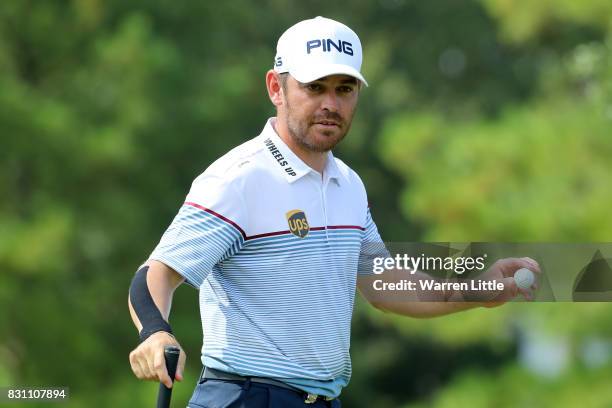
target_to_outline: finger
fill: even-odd
[[[147,351],[146,358],[142,359],[144,360],[146,365],[148,374],[147,379],[153,381],[159,381],[158,369],[156,360],[157,354],[157,347],[150,346]]]
[[[504,294],[502,295],[506,301],[514,299],[518,294],[519,289],[513,277],[505,277],[502,281],[504,285]]]
[[[481,294],[485,296],[480,300],[488,307],[494,306],[498,306],[508,301],[513,299],[518,293],[518,289],[514,280],[512,277],[505,277],[499,280],[503,285],[503,291],[486,291]]]
[[[140,380],[146,380],[150,379],[149,369],[140,351],[133,351],[130,355],[130,361],[134,372]]]
[[[518,288],[519,293],[521,294],[526,301],[533,301],[534,299],[534,297],[532,291],[528,289]]]
[[[180,356],[179,354],[179,359],[176,372],[175,377],[176,380],[181,381],[183,380],[183,374],[186,361],[186,354],[181,348]]]
[[[539,267],[536,262],[535,266],[525,258],[506,258],[499,261],[497,266],[502,273],[504,277],[513,277],[515,272],[519,269],[524,268],[528,269],[537,267],[536,272],[540,272]]]
[[[172,388],[172,382],[168,374],[165,362],[164,353],[163,348],[159,348],[155,353],[154,358],[154,368],[157,379],[161,382],[168,388]]]
[[[138,379],[143,379],[144,377],[141,368],[136,359],[135,353],[132,351],[129,356],[130,365],[133,372]]]
[[[143,358],[139,361],[142,368],[144,375],[144,379],[148,380],[152,380],[155,378],[155,374],[152,365],[152,363],[145,358]]]
[[[521,258],[523,259],[531,265],[528,269],[535,273],[535,278],[534,282],[530,287],[533,291],[537,291],[539,288],[538,280],[539,282],[539,277],[542,273],[542,272],[539,265],[536,261],[531,258],[527,257]]]
[[[137,360],[140,365],[144,375],[144,379],[149,380],[156,380],[156,374],[154,368],[152,349],[150,345],[140,346],[141,350],[137,355]]]
[[[140,359],[136,360],[136,362],[140,375],[138,378],[143,380],[147,380],[149,379],[148,368],[145,362]]]
[[[541,270],[539,265],[538,262],[533,259],[529,257],[520,258],[529,264],[529,265],[527,268],[534,272],[539,273],[541,273]]]

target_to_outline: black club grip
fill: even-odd
[[[164,354],[166,367],[169,375],[172,381],[174,382],[178,361],[180,354],[180,349],[175,346],[166,346],[164,349]],[[166,387],[163,383],[159,383],[159,387],[157,404],[157,408],[169,408],[171,399],[172,389]]]

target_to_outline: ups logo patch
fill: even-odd
[[[288,212],[287,211],[286,216],[290,231],[296,236],[300,238],[304,238],[308,235],[309,231],[309,226],[306,217],[305,213],[301,210],[292,210]]]

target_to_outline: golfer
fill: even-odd
[[[347,135],[366,80],[361,73],[362,47],[358,37],[347,25],[318,16],[291,26],[279,39],[273,68],[266,73],[265,82],[269,97],[276,109],[276,116],[267,120],[260,134],[222,156],[195,179],[185,201],[145,264],[138,270],[130,287],[129,309],[142,341],[130,354],[131,369],[139,379],[156,380],[172,386],[163,359],[164,345],[179,345],[168,322],[173,291],[184,282],[198,289],[203,334],[202,361],[204,367],[188,406],[193,407],[339,407],[341,392],[351,377],[350,326],[356,288],[368,293],[372,276],[371,263],[363,261],[374,257],[373,248],[381,248],[382,241],[369,211],[366,191],[359,175],[332,154],[332,149]],[[377,308],[409,316],[425,317],[441,315],[481,305],[459,301],[461,296],[450,292],[439,295],[439,302],[389,302],[367,298]],[[494,300],[496,305],[516,295],[518,290],[511,277],[520,267],[537,268],[532,259],[501,260],[491,267],[492,273],[508,284],[504,293]],[[182,381],[186,354],[181,353],[176,379]]]

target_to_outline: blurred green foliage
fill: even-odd
[[[371,86],[363,91],[352,132],[335,153],[359,172],[367,186],[375,220],[387,241],[439,240],[444,241],[611,241],[612,221],[608,210],[612,195],[612,4],[608,1],[463,0],[355,2],[349,6],[321,0],[289,3],[282,1],[246,2],[70,0],[0,2],[0,311],[0,385],[66,385],[71,387],[71,407],[127,407],[153,405],[157,384],[136,381],[126,358],[138,340],[127,311],[127,289],[134,270],[152,249],[184,198],[192,179],[225,151],[258,134],[266,118],[275,114],[264,90],[264,72],[271,67],[277,36],[298,20],[321,14],[345,22],[359,33],[364,47],[364,73]],[[590,338],[610,340],[611,307],[607,304],[514,304],[490,310],[481,309],[432,320],[415,320],[382,314],[358,301],[353,322],[353,380],[343,395],[345,407],[567,406],[604,407],[612,405],[609,387],[612,371],[609,359],[594,368],[585,364],[578,350]],[[171,322],[189,355],[185,383],[176,387],[174,404],[186,404],[198,374],[201,335],[196,292],[181,286],[175,296]],[[520,333],[539,330],[567,340],[573,346],[569,366],[552,379],[535,375],[519,363]]]

